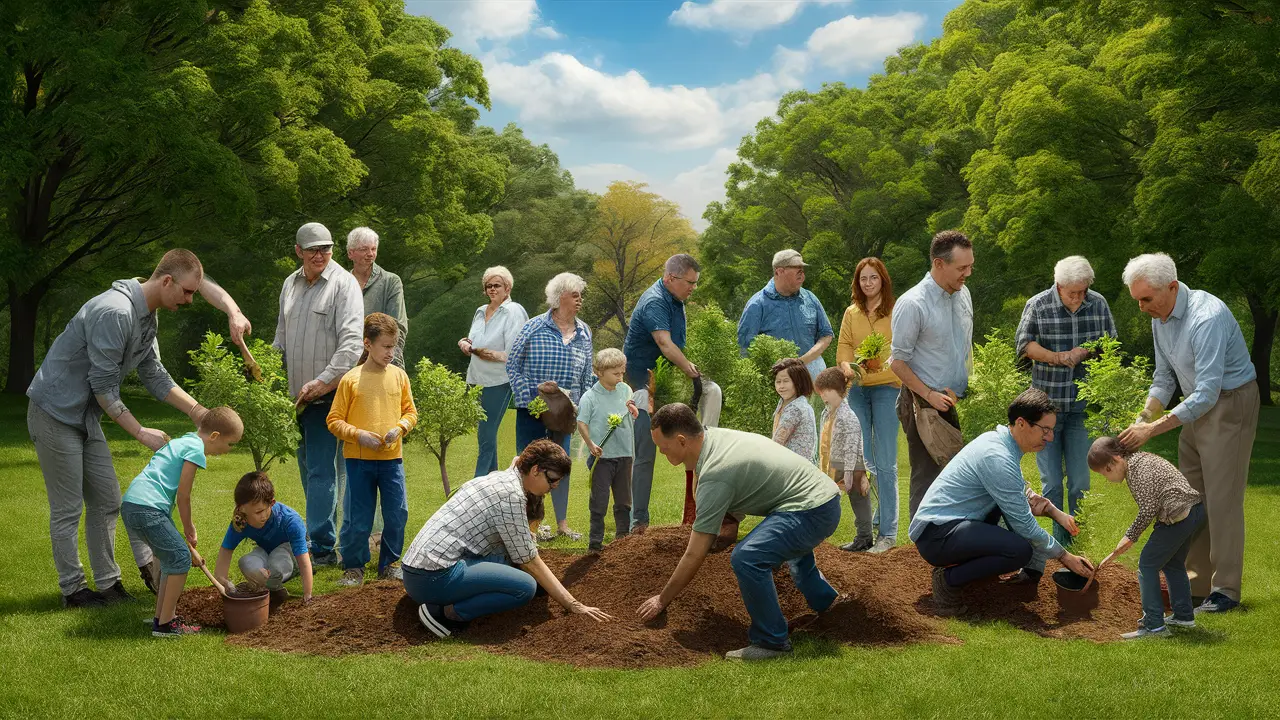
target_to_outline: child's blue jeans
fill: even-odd
[[[149,546],[160,563],[162,575],[183,575],[189,572],[191,565],[191,555],[184,536],[177,529],[171,515],[156,508],[123,502],[120,510],[123,521],[131,536],[139,538]]]
[[[365,460],[346,458],[347,484],[343,509],[344,519],[341,530],[340,545],[344,569],[363,568],[370,560],[369,537],[372,530],[375,508],[379,495],[384,526],[379,554],[378,571],[382,571],[399,559],[403,550],[405,531],[408,515],[403,460]]]
[[[1190,583],[1185,566],[1192,539],[1206,520],[1205,511],[1202,502],[1192,507],[1186,518],[1174,524],[1155,523],[1154,528],[1140,556],[1138,572],[1142,604],[1144,613],[1142,623],[1147,630],[1155,630],[1164,626],[1164,606],[1160,585],[1160,572],[1164,571],[1174,617],[1183,620],[1195,619]]]

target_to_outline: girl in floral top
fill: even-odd
[[[1115,437],[1101,437],[1092,444],[1088,456],[1089,467],[1113,482],[1127,481],[1129,489],[1138,506],[1138,515],[1116,547],[1113,555],[1117,557],[1130,549],[1154,520],[1155,528],[1141,553],[1138,574],[1144,613],[1139,630],[1121,635],[1126,639],[1149,637],[1167,637],[1169,632],[1166,626],[1195,627],[1191,590],[1185,564],[1192,538],[1205,522],[1205,514],[1200,493],[1192,488],[1176,467],[1160,456],[1146,452],[1128,452]],[[1159,578],[1161,570],[1165,575],[1173,614],[1165,618]]]
[[[804,363],[797,358],[787,358],[777,362],[771,369],[776,392],[781,397],[774,413],[772,439],[810,461],[814,461],[817,446],[816,419],[813,409],[808,400],[813,391],[813,381]]]

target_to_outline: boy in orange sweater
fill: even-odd
[[[380,494],[384,528],[379,552],[378,579],[401,579],[398,561],[403,549],[407,509],[401,438],[417,424],[417,414],[407,373],[391,363],[396,348],[398,328],[394,319],[384,313],[372,313],[365,319],[364,332],[365,355],[361,362],[341,379],[327,418],[328,429],[344,443],[344,455],[348,478],[343,510],[344,519],[339,540],[345,573],[338,583],[358,587],[364,580],[364,567],[370,559],[369,541],[377,499]]]

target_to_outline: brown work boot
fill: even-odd
[[[959,589],[948,584],[945,575],[945,568],[935,567],[932,571],[932,584],[933,602],[936,614],[943,617],[952,617],[964,613],[967,609],[961,602]]]

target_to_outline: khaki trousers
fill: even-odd
[[[1222,392],[1216,404],[1198,420],[1182,427],[1179,442],[1178,466],[1193,488],[1203,493],[1208,522],[1192,542],[1186,564],[1194,596],[1205,596],[1217,591],[1236,601],[1240,601],[1244,551],[1244,499],[1252,448],[1256,432],[1260,403],[1257,382],[1251,381],[1239,388]]]

